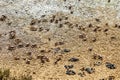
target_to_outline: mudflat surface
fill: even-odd
[[[17,76],[21,74],[28,74],[33,76],[33,80],[104,80],[102,79],[109,80],[112,78],[112,80],[120,80],[120,56],[120,27],[119,20],[120,22],[119,8],[120,10],[119,4],[120,6],[119,0],[116,0],[115,2],[107,0],[14,0],[9,1],[7,0],[0,0],[0,68],[9,68],[12,76]]]

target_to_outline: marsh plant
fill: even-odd
[[[28,75],[20,75],[19,78],[14,77],[10,76],[10,69],[0,69],[0,80],[32,80],[32,76]]]

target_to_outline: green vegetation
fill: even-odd
[[[8,69],[4,70],[0,69],[0,80],[7,80],[7,79],[10,75],[10,70]]]
[[[32,76],[27,75],[23,75],[23,77],[22,75],[20,80],[32,80]]]
[[[24,75],[18,77],[20,78],[12,77],[10,75],[10,70],[9,69],[5,69],[5,70],[0,69],[0,80],[32,80],[32,76],[28,75]]]

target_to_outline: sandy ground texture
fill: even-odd
[[[11,75],[16,76],[23,74],[28,74],[33,76],[33,80],[120,80],[120,22],[120,0],[0,0],[0,68],[7,68],[11,70]]]

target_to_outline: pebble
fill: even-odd
[[[31,48],[37,48],[37,44],[33,44],[32,43]]]
[[[110,69],[116,69],[116,68],[115,64],[109,63],[111,62],[106,62],[106,67]]]
[[[65,69],[70,69],[74,67],[73,65],[65,65],[65,67],[64,65]]]
[[[81,34],[80,33],[79,38],[84,39],[82,38],[86,38],[86,35],[85,34]]]
[[[0,50],[2,50],[2,47],[0,47]]]
[[[65,43],[63,42],[57,42],[56,41],[55,46],[62,45]]]
[[[52,19],[51,18],[50,23],[53,23],[54,19]]]
[[[94,26],[90,23],[88,26],[89,28]]]
[[[33,26],[31,26],[30,29],[30,31],[37,31],[37,28]]]
[[[42,53],[43,53],[47,52],[44,50],[39,51]]]
[[[36,21],[38,20],[33,19],[30,24],[31,25],[37,24],[36,23]]]
[[[94,38],[93,37],[92,42],[96,42],[96,38]]]
[[[83,38],[82,41],[87,41],[87,38]]]
[[[94,66],[99,66],[103,63],[99,61],[97,62],[96,63],[95,61]]]
[[[100,19],[96,19],[98,18],[94,19],[98,22],[100,22]]]
[[[5,21],[7,17],[4,15],[3,14],[0,18],[0,21]]]
[[[41,26],[39,29],[39,32],[43,31],[43,28]]]
[[[72,50],[68,49],[64,49],[63,51],[68,53],[69,52]]]
[[[61,50],[60,47],[55,48],[53,49],[55,54],[56,53],[57,53]]]
[[[25,47],[29,47],[30,45],[30,43],[26,43],[25,46]]]
[[[36,74],[36,72],[33,72],[33,74]]]
[[[97,26],[97,27],[93,29],[93,32],[96,32],[100,30],[100,27]]]
[[[14,57],[14,60],[20,60],[20,58],[18,57]]]
[[[65,2],[66,2],[66,0],[62,0]]]
[[[16,32],[14,31],[10,31],[9,34],[9,39],[14,39],[16,36]]]
[[[58,20],[55,20],[56,25],[58,22]]]
[[[88,51],[93,51],[93,48],[89,47],[91,48],[88,48]]]
[[[93,55],[93,59],[98,60],[103,60],[103,57],[101,55],[95,54]]]
[[[78,73],[78,75],[82,77],[86,76],[85,72],[82,72]]]
[[[112,0],[108,0],[108,3],[112,2],[110,1]]]
[[[104,78],[102,79],[98,79],[101,80],[106,80]]]
[[[71,11],[70,14],[73,14],[75,12]]]
[[[27,59],[26,64],[30,64],[30,60],[28,60]]]
[[[16,44],[16,45],[22,42],[21,39],[15,39],[14,44]]]
[[[43,19],[42,22],[48,22],[47,19]]]
[[[21,43],[19,43],[18,46],[18,48],[23,48],[25,46]]]
[[[75,71],[71,70],[67,70],[66,73],[68,75],[75,75],[76,74]]]
[[[108,80],[115,80],[115,76],[110,76],[109,75]]]
[[[32,60],[33,58],[34,57],[30,56],[29,55],[28,60]]]
[[[57,61],[54,62],[55,65],[61,60],[63,59],[59,58],[55,60]]]
[[[63,24],[59,24],[58,28],[62,28],[63,26]]]
[[[113,36],[112,35],[111,40],[115,40],[117,38]]]
[[[36,56],[38,57],[36,58],[41,60],[41,63],[50,62],[48,57],[44,56]]]
[[[92,68],[89,67],[85,69],[86,72],[90,74],[94,73],[96,71]]]
[[[12,51],[15,50],[15,47],[10,45],[8,46],[8,50]]]
[[[80,60],[77,58],[71,58],[67,61],[74,62],[76,62]]]
[[[26,53],[28,56],[32,55],[32,52],[28,52]]]
[[[47,15],[42,15],[41,18],[45,17]]]
[[[105,29],[104,32],[107,32],[108,30],[109,29]]]
[[[118,24],[115,24],[114,28],[115,26],[115,28],[118,27]]]

